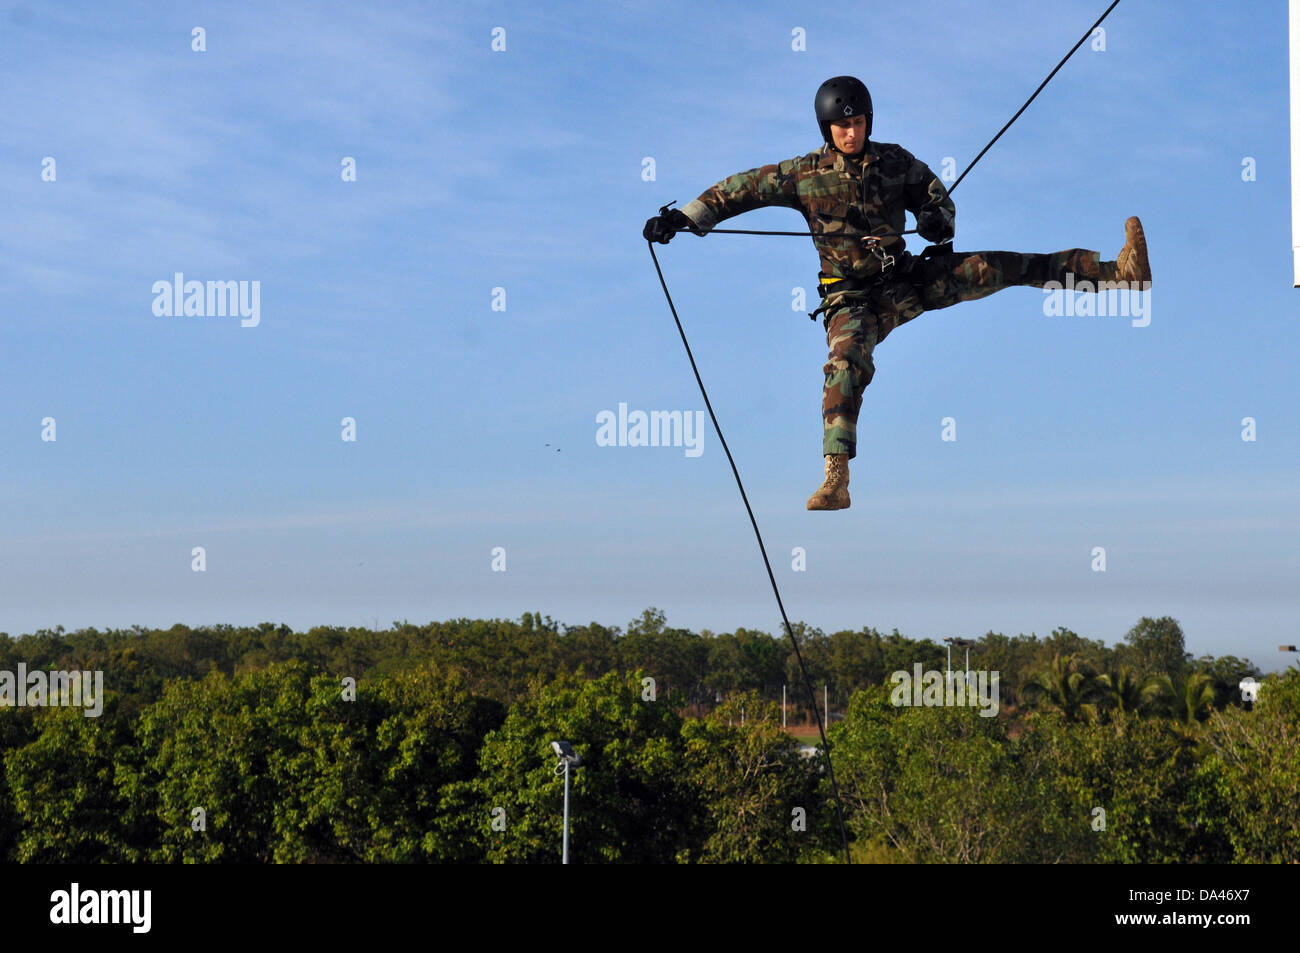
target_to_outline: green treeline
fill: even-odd
[[[529,612],[515,621],[465,619],[375,631],[321,627],[302,634],[281,626],[45,631],[15,639],[0,633],[0,670],[101,670],[107,697],[98,719],[74,707],[0,707],[0,859],[25,862],[556,862],[559,851],[561,790],[549,742],[569,739],[585,759],[574,775],[571,853],[576,862],[822,862],[835,860],[839,841],[824,768],[781,729],[780,698],[807,698],[786,635],[740,629],[723,635],[670,628],[656,609],[626,627],[562,626]],[[1060,628],[1045,638],[987,634],[971,648],[971,669],[1000,672],[1001,712],[989,718],[968,707],[899,707],[891,702],[891,672],[945,668],[945,646],[868,629],[827,634],[799,623],[794,630],[819,698],[825,684],[832,709],[831,750],[857,860],[884,862],[1283,862],[1300,860],[1300,676],[1265,677],[1245,659],[1188,656],[1176,621],[1144,618],[1113,648]],[[1261,679],[1258,703],[1244,706],[1236,685],[1246,675]]]

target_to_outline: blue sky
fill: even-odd
[[[832,74],[859,75],[875,98],[875,140],[899,142],[938,171],[947,156],[962,170],[1106,5],[1099,2],[919,3],[879,10],[859,4],[807,13],[785,4],[339,4],[7,4],[0,17],[3,86],[0,368],[0,630],[280,621],[298,628],[545,613],[564,623],[624,625],[653,604],[677,627],[780,631],[779,615],[729,466],[708,421],[702,449],[597,446],[599,412],[705,409],[639,231],[660,204],[687,201],[729,174],[817,149],[812,94]],[[821,480],[823,330],[791,307],[792,288],[813,289],[818,257],[807,239],[684,235],[658,252],[707,388],[755,508],[790,616],[826,631],[869,625],[918,637],[1047,632],[1059,625],[1113,644],[1143,615],[1177,617],[1194,653],[1240,654],[1271,670],[1300,610],[1296,291],[1291,285],[1285,4],[1260,5],[1249,17],[1224,4],[1123,2],[1108,20],[1104,52],[1085,45],[956,191],[958,249],[1119,251],[1125,216],[1143,216],[1155,279],[1146,328],[1119,316],[1047,317],[1041,290],[1020,288],[916,318],[880,345],[863,408],[848,511],[810,514],[803,504]],[[155,317],[152,286],[179,272],[191,279],[260,282],[260,324],[244,328],[237,317]],[[762,208],[727,223],[732,228],[799,229],[797,212]],[[1106,547],[1107,572],[1091,571],[1093,546]],[[957,420],[957,441],[940,441],[941,419]],[[357,441],[340,440],[342,418],[356,419]],[[194,546],[205,547],[207,571],[190,570]],[[192,28],[206,30],[206,52],[191,50]],[[1256,418],[1257,440],[1240,439],[1245,416]],[[356,159],[356,182],[341,180],[343,158]],[[791,570],[793,548],[806,550],[807,571]],[[506,572],[492,571],[493,548],[505,548]],[[40,439],[45,417],[56,419],[56,441]]]

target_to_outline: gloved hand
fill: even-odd
[[[916,215],[917,233],[926,240],[934,244],[949,243],[953,240],[955,233],[954,215],[943,209],[925,209]]]
[[[678,230],[694,228],[693,222],[682,212],[678,209],[664,209],[659,216],[651,218],[647,221],[643,230],[643,236],[647,241],[667,244]]]

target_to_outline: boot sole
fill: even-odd
[[[810,502],[806,508],[810,511],[837,510],[850,508],[851,502],[846,500],[843,504],[819,505],[814,505]]]
[[[1126,234],[1125,250],[1129,250],[1129,254],[1125,261],[1126,266],[1124,280],[1132,282],[1144,282],[1149,284],[1152,279],[1146,240],[1144,230],[1138,217],[1133,215],[1125,222]]]

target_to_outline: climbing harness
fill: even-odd
[[[872,291],[893,281],[895,277],[892,273],[892,255],[891,258],[891,269],[877,274],[869,278],[834,278],[828,279],[821,275],[817,291],[823,300],[821,305],[808,315],[811,320],[816,320],[818,315],[840,305],[848,297],[868,297]]]
[[[881,238],[874,235],[862,237],[861,241],[880,263],[881,270],[872,276],[861,278],[851,278],[820,275],[817,290],[824,302],[809,315],[810,320],[815,320],[817,315],[831,308],[831,297],[841,300],[841,296],[862,294],[869,295],[871,291],[896,279],[894,267],[898,259],[892,254],[883,250]]]
[[[761,534],[734,460],[723,436],[668,289],[652,243],[647,241],[648,247],[659,279],[719,440],[725,452],[753,527],[787,634],[794,650],[813,711],[816,717],[827,771],[834,798],[845,863],[851,864],[848,836],[844,818],[842,801],[835,778],[825,726],[804,661],[785,610]],[[835,279],[823,275],[818,288],[820,296],[868,292],[886,279],[881,277],[893,271],[897,259],[879,248],[879,239],[914,233],[915,229],[903,232],[865,237],[877,239],[867,245],[881,263],[882,274],[865,279]],[[1120,0],[1114,1],[1062,59],[1024,104],[977,155],[947,191],[951,194],[976,164],[1026,109],[1062,67],[1118,4]],[[801,236],[825,239],[835,236],[818,235],[809,231],[797,232],[725,229],[711,229],[712,232],[735,234]],[[930,246],[918,257],[923,260],[931,256],[932,250],[944,246]],[[908,255],[908,274],[917,258]],[[675,203],[671,202],[659,209],[662,216]],[[825,309],[824,303],[811,317]],[[859,238],[863,236],[840,236]],[[828,286],[836,290],[827,291]]]

